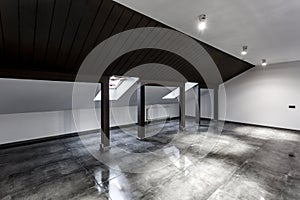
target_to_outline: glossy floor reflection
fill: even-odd
[[[223,128],[221,123],[203,121],[200,127],[195,125],[192,120],[188,120],[186,131],[178,132],[178,121],[163,123],[150,124],[147,128],[147,140],[140,141],[135,138],[136,127],[112,130],[111,149],[107,152],[99,153],[99,134],[91,134],[57,140],[19,147],[0,150],[0,199],[110,199],[114,200],[129,199],[211,199],[300,199],[300,136],[299,132],[226,123]]]

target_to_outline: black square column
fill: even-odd
[[[105,151],[109,148],[110,144],[110,112],[109,93],[109,77],[102,77],[101,81],[101,140],[100,149],[101,151]]]
[[[145,138],[145,85],[144,85],[140,82],[138,82],[137,89],[137,107],[138,125],[138,136],[137,134],[138,139],[142,139],[141,140]]]
[[[201,91],[200,85],[198,85],[194,87],[195,101],[195,123],[198,125],[200,125],[201,121],[201,93],[200,89]]]
[[[180,88],[179,97],[179,105],[180,119],[179,126],[180,130],[184,130],[185,128],[185,118],[186,120],[185,111],[185,84],[181,84],[183,85],[180,85],[179,90]]]
[[[214,100],[214,120],[216,120],[216,122],[219,118],[219,88],[218,86],[214,88],[214,98],[213,96]]]

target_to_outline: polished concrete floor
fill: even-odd
[[[112,148],[105,152],[99,152],[99,134],[91,134],[45,142],[31,145],[0,150],[0,199],[111,199],[115,200],[134,199],[182,200],[187,199],[247,199],[252,200],[277,199],[300,199],[300,133],[291,131],[226,123],[223,128],[221,123],[203,121],[203,125],[199,127],[188,121],[186,130],[178,132],[178,121],[174,121],[164,124],[150,124],[147,129],[147,139],[142,141],[135,139],[134,135],[137,129],[133,127],[112,131]]]

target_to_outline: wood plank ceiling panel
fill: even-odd
[[[68,69],[72,69],[76,62],[77,58],[80,53],[82,49],[82,48],[86,42],[88,36],[91,31],[92,27],[95,23],[96,18],[99,11],[103,2],[104,1],[98,0],[100,1],[89,0],[86,7],[84,11],[82,12],[86,13],[83,15],[82,22],[79,27],[76,38],[69,52],[68,57],[64,66]]]
[[[50,32],[46,48],[44,64],[50,67],[56,66],[55,65],[56,58],[57,56],[60,48],[60,44],[64,34],[68,19],[72,5],[73,0],[56,0],[56,4],[55,6],[53,18]]]
[[[36,25],[38,2],[37,0],[20,0],[19,7],[20,11],[20,37],[20,58],[21,62],[30,65],[32,62],[34,51],[35,41]]]
[[[206,44],[202,43],[201,42],[202,45],[210,55],[214,61],[218,68],[222,77],[225,81],[230,79],[242,73],[252,67],[254,66],[248,63],[241,60],[237,59],[230,55],[224,52],[218,51],[217,51],[212,47]]]
[[[111,2],[106,0],[102,0],[103,2],[96,17],[95,22],[92,27],[86,39],[85,38],[85,42],[81,49],[79,54],[75,62],[76,64],[73,66],[79,66],[86,56],[95,46],[96,41],[98,36],[104,27],[105,23],[111,12],[114,6]],[[73,68],[74,72],[75,72],[78,70]]]
[[[0,54],[1,58],[0,65],[0,77],[29,78],[38,79],[38,72],[42,80],[48,75],[47,79],[52,80],[69,80],[75,76],[83,60],[94,47],[111,36],[130,29],[142,27],[159,27],[170,28],[163,24],[123,6],[111,0],[0,0]],[[125,73],[134,66],[149,63],[159,63],[174,67],[177,70],[183,72],[188,79],[193,81],[202,80],[201,76],[195,72],[190,63],[178,56],[162,50],[145,49],[134,51],[122,56],[113,62],[105,73],[108,75],[120,75]],[[252,65],[233,57],[210,46],[202,42],[198,41],[208,52],[214,60],[219,69],[224,80],[227,80],[254,66]],[[159,31],[155,39],[143,36],[145,42],[165,42],[165,45],[172,46],[175,48],[184,47],[187,51],[192,51],[180,41],[168,41],[168,34],[162,35]],[[137,38],[130,38],[130,42],[134,43]]]
[[[125,29],[125,30],[129,30],[137,27],[140,22],[142,21],[143,17],[143,16],[139,14],[135,14],[131,19],[130,21]],[[119,64],[126,61],[125,60],[128,58],[122,57],[122,59],[119,59],[118,62],[114,62],[112,66],[111,64],[111,67],[107,70],[107,74],[112,74],[116,71],[116,67],[121,65]]]
[[[5,43],[3,43],[5,51],[4,54],[5,58],[1,60],[4,61],[3,65],[7,65],[7,62],[11,63],[14,65],[18,63],[16,62],[19,58],[19,1],[14,0],[10,1],[5,1],[1,0],[0,3],[1,18],[2,24],[3,37],[5,41]]]
[[[119,74],[123,74],[126,69],[124,66],[128,63],[126,62],[133,62],[131,61],[135,60],[138,55],[138,54],[136,50],[133,54],[129,54],[131,55],[127,57],[129,58],[123,60],[122,62],[118,63],[117,67],[113,73]],[[140,22],[139,22],[135,28],[146,27],[150,23],[150,19],[146,17],[143,17]]]
[[[3,27],[1,13],[1,9],[0,12],[0,59],[3,59],[4,57],[5,45],[4,38]]]
[[[123,13],[125,10],[122,6],[118,5],[115,5],[110,13],[110,14],[106,20],[103,26],[103,30],[102,28],[98,35],[94,45],[95,46],[111,36],[116,26],[120,26],[118,24],[121,19],[121,17]]]
[[[62,68],[64,67],[69,55],[69,53],[72,48],[80,27],[82,20],[85,8],[87,7],[87,0],[71,0],[73,1],[69,14],[68,19],[67,19],[63,34],[60,41],[59,47],[55,61],[55,65],[60,67]],[[83,10],[82,12],[78,12],[79,10]]]
[[[47,47],[48,40],[51,29],[54,12],[57,0],[37,0],[39,1],[37,7],[36,29],[34,46],[33,63],[39,67],[43,64]]]
[[[136,51],[139,53],[135,54],[135,58],[133,59],[132,60],[129,64],[130,65],[134,66],[138,66],[138,63],[141,63],[142,60],[146,60],[147,59],[149,54],[151,50],[152,49],[149,49],[141,51]],[[147,25],[147,27],[155,27],[157,23],[154,21],[150,21]],[[123,69],[121,73],[125,73],[127,69]],[[148,62],[150,61],[146,61],[144,62]],[[150,43],[152,42],[151,40]]]

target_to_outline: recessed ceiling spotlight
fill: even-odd
[[[247,46],[243,46],[242,48],[241,55],[246,55],[247,53],[248,47]]]
[[[264,67],[267,66],[267,62],[266,59],[262,59],[262,64],[260,64]]]
[[[201,14],[200,16],[199,14],[198,21],[198,28],[200,31],[204,31],[202,30],[206,29],[206,15],[205,14]]]

